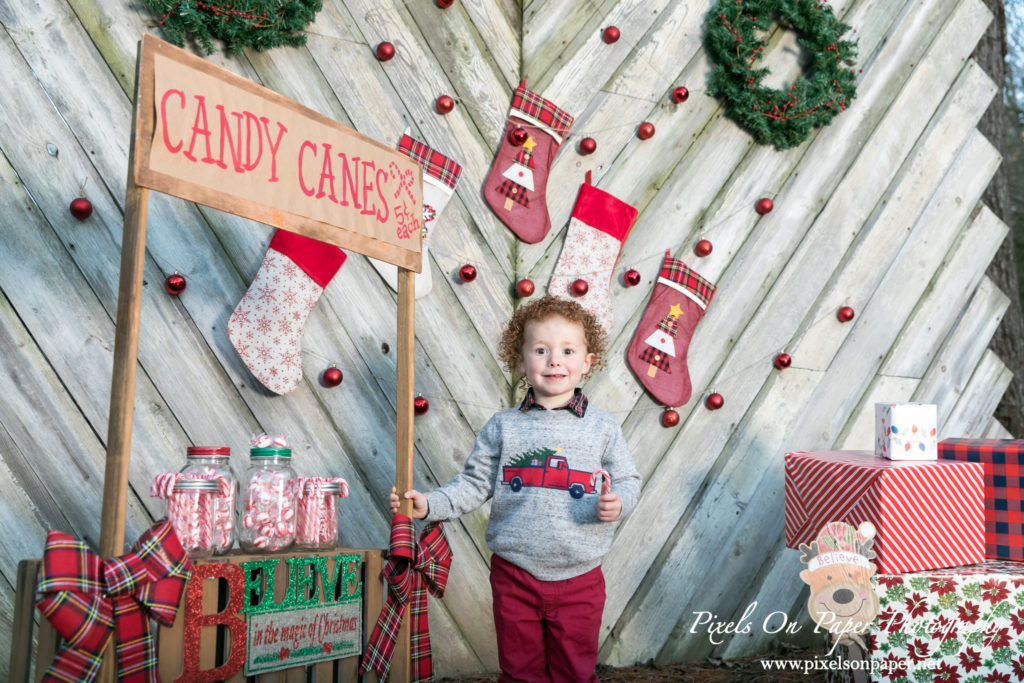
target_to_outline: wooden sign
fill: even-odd
[[[404,155],[267,89],[147,34],[142,41],[138,110],[140,128],[134,171],[136,184],[321,240],[419,272],[423,210],[420,166]]]

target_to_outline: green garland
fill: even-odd
[[[856,95],[856,74],[853,67],[857,52],[856,42],[840,39],[851,28],[839,21],[824,0],[719,0],[707,16],[705,47],[713,66],[707,89],[707,93],[722,99],[725,115],[747,130],[759,144],[772,144],[780,150],[797,146],[806,140],[813,128],[825,125],[846,108]],[[763,86],[762,81],[769,69],[755,67],[767,44],[767,38],[759,40],[756,33],[767,34],[775,18],[797,31],[799,44],[813,56],[810,79],[800,76],[790,90],[780,91]]]
[[[202,46],[208,55],[214,51],[212,40],[218,39],[224,42],[226,48],[239,55],[244,47],[265,50],[283,45],[298,46],[305,44],[304,28],[315,19],[322,6],[322,0],[143,0],[160,18],[159,23],[169,41],[182,47],[189,36]]]

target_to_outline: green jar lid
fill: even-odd
[[[291,448],[250,448],[250,458],[272,458],[276,457],[289,458],[291,457]]]

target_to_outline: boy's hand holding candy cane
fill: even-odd
[[[611,491],[611,478],[608,472],[602,469],[594,471],[592,478],[592,485],[596,487],[596,480],[599,475],[603,477],[601,493],[598,499],[598,520],[602,522],[612,522],[618,519],[622,510],[622,501],[619,495]]]

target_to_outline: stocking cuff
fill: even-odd
[[[397,148],[415,161],[422,167],[425,174],[430,177],[435,179],[452,190],[456,187],[462,168],[458,163],[408,135],[403,135]]]
[[[510,115],[522,118],[545,129],[560,145],[574,122],[574,117],[561,109],[550,101],[543,98],[538,94],[526,89],[524,79],[520,83],[514,94],[511,105]]]
[[[611,236],[620,242],[624,242],[634,223],[638,213],[636,209],[614,196],[588,183],[584,183],[581,187],[573,210],[572,217]]]
[[[706,309],[714,294],[716,286],[691,269],[682,260],[671,258],[671,252],[667,251],[657,283],[668,286],[682,293],[699,305],[702,309]]]
[[[340,248],[317,240],[279,229],[275,233],[268,247],[283,254],[289,258],[324,289],[345,261],[347,255]]]

